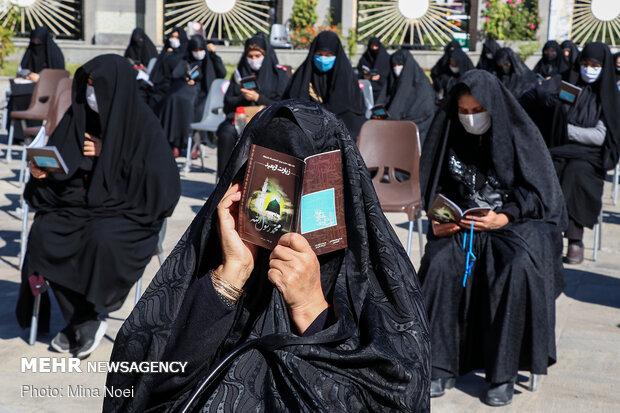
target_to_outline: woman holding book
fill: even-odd
[[[22,271],[22,282],[17,309],[18,320],[23,329],[29,326],[33,299],[29,282],[32,277],[43,277],[50,284],[67,324],[52,340],[51,349],[81,358],[87,357],[98,345],[105,332],[106,324],[100,317],[120,308],[133,284],[139,279],[154,252],[163,220],[172,213],[180,194],[180,182],[176,166],[157,120],[145,103],[138,97],[135,85],[135,71],[126,59],[117,55],[102,55],[88,62],[77,71],[74,79],[72,105],[49,139],[48,145],[57,149],[67,166],[68,174],[47,173],[31,164],[32,177],[25,188],[24,197],[36,213],[28,239],[28,247]],[[49,300],[45,294],[39,320],[39,330],[49,330]]]
[[[513,96],[495,76],[485,71],[475,70],[464,75],[448,96],[448,100],[437,112],[422,151],[420,174],[425,207],[431,220],[428,241],[419,271],[431,328],[432,368],[431,397],[437,397],[453,386],[456,377],[474,370],[484,370],[490,386],[484,399],[489,405],[500,406],[511,402],[518,370],[527,370],[535,374],[546,374],[548,366],[556,361],[554,330],[555,320],[555,299],[563,289],[563,270],[561,260],[561,232],[566,226],[566,211],[563,196],[548,152],[538,130]],[[478,208],[479,212],[467,214],[457,222],[441,222],[440,211],[429,207],[440,193],[463,209]]]
[[[239,135],[234,125],[235,112],[238,107],[255,106],[267,106],[281,99],[288,82],[287,71],[278,66],[275,53],[271,47],[267,38],[263,35],[257,34],[245,42],[245,50],[239,61],[236,70],[231,77],[229,86],[224,98],[224,110],[227,119],[219,125],[217,132],[218,140],[218,155],[217,171],[218,177],[222,173],[229,159]],[[256,87],[249,88],[252,82],[255,82]]]
[[[215,45],[206,42],[202,35],[193,35],[189,41],[187,55],[178,61],[171,73],[171,88],[158,115],[175,157],[180,156],[180,148],[186,145],[189,134],[191,123],[201,121],[207,96],[212,82],[218,78],[223,78],[226,74],[226,69],[221,59],[216,53]]]
[[[157,57],[157,51],[154,44],[142,28],[136,27],[131,34],[130,42],[125,52],[124,56],[129,59],[132,64],[147,67],[151,59]]]
[[[273,104],[252,120],[239,140],[215,190],[127,320],[116,338],[112,361],[188,361],[185,374],[109,374],[106,385],[135,390],[134,398],[105,398],[104,412],[171,411],[184,405],[194,394],[194,408],[215,412],[235,406],[237,411],[430,411],[428,330],[417,279],[411,262],[381,210],[367,169],[343,123],[316,103],[300,100],[290,100]],[[300,159],[335,150],[341,152],[345,213],[349,247],[317,256],[304,236],[294,233],[283,234],[273,252],[242,240],[237,232],[238,208],[246,165],[252,143]]]
[[[371,37],[368,42],[367,49],[361,57],[357,65],[358,75],[359,79],[365,79],[371,82],[373,94],[374,102],[377,102],[379,96],[386,85],[391,66],[390,63],[390,56],[381,42],[380,38],[376,37]]]

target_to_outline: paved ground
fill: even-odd
[[[586,260],[582,265],[568,267],[566,274],[568,287],[557,301],[557,324],[558,362],[541,381],[538,391],[533,393],[527,390],[528,373],[522,373],[512,406],[500,409],[505,412],[620,412],[620,256],[620,205],[613,206],[611,202],[611,175],[609,175],[604,197],[603,247],[596,262],[592,261],[593,231],[586,231]],[[46,349],[52,336],[41,336],[33,347],[27,344],[27,331],[22,331],[16,323],[13,313],[19,285],[18,257],[21,223],[18,211],[21,190],[18,186],[19,160],[10,163],[0,162],[0,412],[56,412],[63,413],[99,411],[104,389],[105,373],[22,373],[20,364],[23,357],[58,357]],[[215,152],[209,149],[205,160],[206,170],[202,172],[196,160],[189,177],[182,177],[182,197],[173,215],[169,220],[164,246],[166,254],[170,252],[214,187]],[[472,374],[457,380],[457,388],[431,403],[434,412],[480,412],[496,410],[481,403],[480,398],[484,393],[485,386],[483,374]],[[111,316],[106,337],[101,345],[87,361],[107,361],[117,332],[133,305],[133,290],[125,305]],[[407,226],[405,215],[387,214],[402,242],[406,242]],[[53,307],[52,334],[64,326],[58,308]],[[159,266],[155,256],[145,271],[145,283],[149,283]],[[0,130],[0,157],[4,160],[6,136]],[[59,397],[36,397],[59,388]],[[413,260],[417,268],[420,256],[414,241]],[[19,159],[20,152],[15,151],[14,156]]]

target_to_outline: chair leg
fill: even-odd
[[[14,122],[11,122],[9,129],[8,136],[7,148],[6,159],[7,163],[12,161],[12,148],[14,137]]]
[[[613,178],[612,197],[614,207],[617,203],[618,191],[618,185],[620,177],[619,178],[620,172],[620,163],[617,163],[615,169]]]
[[[424,250],[424,238],[423,227],[422,218],[421,216],[417,218],[418,233],[419,241],[420,253],[420,257],[422,257]]]
[[[594,236],[593,257],[593,261],[597,261],[598,253],[599,248],[600,250],[600,236],[601,226],[599,222],[598,221],[596,225],[595,223],[594,232]]]
[[[136,284],[136,288],[134,304],[135,305],[137,304],[141,296],[142,286],[142,277],[140,277]]]
[[[412,219],[411,221],[409,221],[408,239],[407,242],[407,253],[409,257],[410,255],[411,247],[412,237],[414,222]]]
[[[530,391],[534,392],[537,390],[539,379],[539,375],[535,374],[532,373],[530,379]]]
[[[39,308],[40,310],[41,293],[34,298],[33,313],[32,311],[31,324],[29,338],[29,345],[34,345],[36,341],[37,336],[38,324]]]
[[[21,202],[22,218],[21,239],[19,265],[19,269],[23,268],[23,265],[27,249],[28,233],[28,219],[29,207],[27,202],[23,198]]]
[[[191,159],[191,153],[193,144],[193,140],[191,132],[188,138],[187,149],[186,160],[184,168],[184,173],[186,177],[189,174],[192,160]]]
[[[21,163],[20,167],[19,184],[20,189],[23,185],[26,179],[27,161],[27,152],[26,148],[27,146],[25,144],[23,145]]]

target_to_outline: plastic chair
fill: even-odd
[[[359,86],[362,91],[367,110],[365,115],[366,119],[370,119],[371,115],[371,109],[374,105],[374,98],[373,93],[372,86],[369,80],[365,79],[359,79],[358,82]]]
[[[618,185],[620,177],[619,178],[620,170],[620,161],[616,166],[614,171],[612,189],[612,199],[614,207],[617,203],[618,191]]]
[[[160,266],[163,265],[164,260],[163,251],[163,243],[165,236],[167,225],[167,219],[165,219],[162,224],[161,228],[158,235],[158,240],[155,251],[155,255],[157,255]],[[136,288],[134,302],[134,306],[137,304],[141,296],[142,288],[142,281],[143,277],[142,275],[136,283]]]
[[[405,212],[409,219],[409,228],[407,244],[407,254],[410,255],[414,220],[417,220],[420,248],[422,255],[424,244],[421,213],[422,209],[422,201],[419,178],[419,163],[421,150],[417,126],[411,121],[369,120],[363,124],[358,137],[358,147],[368,169],[377,173],[372,180],[383,211],[388,212]],[[409,173],[409,179],[401,182],[396,177],[396,171]]]
[[[594,227],[594,234],[593,257],[593,261],[597,261],[598,255],[598,251],[602,249],[602,231],[603,213],[602,208],[598,217],[597,222]]]
[[[293,46],[290,41],[290,35],[288,30],[286,26],[281,24],[274,24],[271,26],[270,37],[270,42],[273,48],[278,48],[293,49]]]
[[[226,118],[226,116],[223,111],[224,101],[224,97],[230,84],[230,80],[222,79],[215,79],[210,86],[208,95],[206,100],[202,117],[201,122],[195,122],[190,124],[190,132],[188,137],[187,154],[186,162],[184,168],[184,174],[187,175],[191,167],[191,153],[195,147],[200,147],[200,139],[193,139],[198,132],[216,132],[219,126]],[[201,167],[204,171],[204,157],[201,150]]]
[[[150,75],[153,69],[154,68],[158,58],[154,57],[150,59],[147,65],[147,74]]]
[[[53,99],[57,84],[63,78],[68,78],[71,74],[63,69],[45,69],[41,71],[39,80],[35,86],[29,108],[23,111],[15,111],[11,112],[10,117],[12,121],[9,131],[7,154],[6,156],[7,162],[12,160],[11,153],[13,141],[14,128],[13,121],[20,120],[26,130],[25,120],[45,120],[48,115],[49,108]],[[22,162],[25,162],[25,151],[22,152]]]

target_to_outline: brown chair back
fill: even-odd
[[[376,172],[372,180],[383,210],[387,212],[407,212],[410,221],[420,215],[422,204],[419,178],[420,146],[417,127],[414,122],[406,121],[378,120],[368,120],[363,124],[358,137],[358,147],[367,167],[371,173]],[[401,171],[409,174],[409,179],[402,182],[398,181],[396,171]]]
[[[69,78],[64,78],[59,81],[56,89],[54,99],[49,110],[49,115],[45,124],[46,131],[46,135],[50,136],[53,132],[64,115],[71,105],[72,101],[72,89],[73,79]]]
[[[29,108],[24,111],[16,111],[11,113],[11,118],[16,119],[41,120],[47,119],[50,106],[54,99],[54,95],[58,84],[61,79],[70,77],[70,73],[63,69],[45,69],[40,72],[40,77],[34,89]]]

